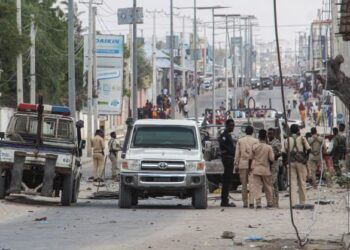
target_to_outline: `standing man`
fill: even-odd
[[[344,123],[339,123],[338,128],[339,126],[339,135],[340,135],[346,138],[345,125]]]
[[[289,100],[286,109],[287,107],[287,117],[290,118],[291,116],[292,106]]]
[[[272,147],[274,155],[274,160],[272,164],[271,165],[272,181],[273,187],[273,199],[272,197],[273,202],[273,206],[277,208],[279,207],[279,195],[278,182],[279,164],[278,159],[281,155],[282,146],[280,140],[276,138],[276,132],[274,128],[269,128],[268,131],[268,144]]]
[[[226,128],[223,133],[219,137],[219,143],[222,156],[222,160],[224,168],[224,173],[222,177],[222,182],[221,205],[223,207],[233,207],[237,206],[233,203],[229,203],[229,197],[228,199],[229,191],[229,187],[232,179],[233,173],[233,168],[235,152],[235,146],[233,142],[231,134],[234,129],[234,120],[229,118],[226,122]]]
[[[291,124],[290,131],[291,135],[288,139],[290,148],[288,148],[288,141],[285,142],[285,149],[290,152],[290,157],[291,179],[291,190],[292,206],[295,207],[297,198],[297,193],[299,193],[299,204],[304,206],[306,199],[306,184],[307,170],[306,166],[307,160],[307,156],[306,151],[310,153],[310,147],[305,137],[299,135],[299,126],[296,124]]]
[[[341,176],[342,172],[341,173],[342,164],[345,159],[346,149],[346,137],[343,136],[339,134],[338,128],[334,127],[336,128],[333,128],[332,150],[331,152],[332,154],[333,163],[336,175],[339,176]]]
[[[105,145],[104,138],[104,134],[102,130],[98,129],[95,133],[95,137],[92,139],[93,155],[93,172],[94,180],[95,182],[102,181],[103,181],[102,176],[103,169],[104,165],[104,151]]]
[[[248,184],[248,173],[249,161],[251,154],[252,146],[260,141],[257,140],[257,139],[252,136],[255,129],[251,126],[247,126],[245,130],[246,136],[240,138],[237,142],[235,156],[235,161],[236,171],[238,171],[240,178],[240,179],[242,186],[242,195],[243,207],[246,208],[248,207],[248,192],[247,188]]]
[[[323,142],[323,138],[317,134],[317,130],[314,126],[312,129],[311,127],[311,135],[312,136],[307,139],[311,149],[309,156],[308,163],[308,176],[310,176],[312,180],[312,184],[314,189],[318,188],[317,187],[316,180],[316,174],[317,166],[321,164],[322,164],[321,159],[321,155],[325,150],[325,146]]]
[[[267,144],[267,134],[266,130],[262,129],[259,132],[259,143],[253,145],[250,159],[249,164],[249,170],[252,174],[251,181],[251,197],[249,207],[254,209],[254,199],[256,202],[256,207],[257,209],[261,208],[261,194],[263,187],[265,192],[267,201],[267,207],[269,208],[273,207],[272,194],[272,178],[271,173],[270,166],[274,160],[274,156],[272,147]]]
[[[112,174],[112,179],[117,181],[119,176],[119,170],[117,165],[118,153],[121,149],[121,148],[120,144],[116,138],[116,134],[115,132],[111,132],[110,134],[111,138],[108,143],[109,153],[109,158],[111,162],[112,166],[111,170]]]

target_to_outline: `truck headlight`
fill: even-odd
[[[186,164],[186,169],[189,171],[204,171],[205,169],[205,161],[188,161]]]
[[[122,160],[121,169],[124,170],[130,170],[135,171],[140,169],[140,161],[138,160],[124,160],[123,162]]]

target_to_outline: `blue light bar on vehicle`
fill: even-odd
[[[66,115],[70,115],[70,108],[65,106],[52,106],[51,113],[54,114]]]

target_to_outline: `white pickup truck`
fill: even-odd
[[[207,208],[207,185],[205,163],[203,158],[201,142],[199,130],[195,121],[183,120],[166,120],[149,119],[145,120],[139,120],[134,123],[124,146],[124,154],[121,166],[121,177],[119,195],[119,208],[129,208],[138,204],[138,197],[142,197],[175,196],[182,199],[191,197],[193,206],[198,209],[203,209]]]

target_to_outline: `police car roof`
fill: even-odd
[[[140,119],[135,122],[135,125],[170,125],[187,126],[196,126],[196,122],[191,120],[177,119]]]

